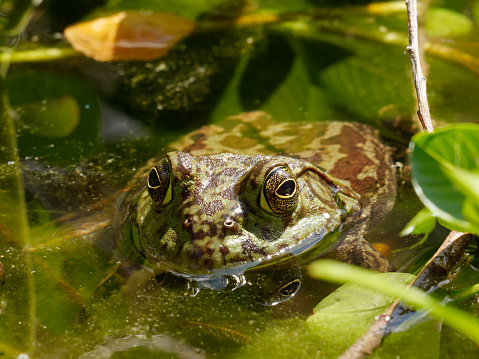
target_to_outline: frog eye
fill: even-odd
[[[295,210],[298,203],[299,196],[298,183],[288,166],[278,166],[271,170],[266,177],[262,188],[260,204],[263,210],[270,213],[281,215],[291,214]]]
[[[157,206],[164,206],[170,202],[172,198],[171,177],[171,173],[169,160],[166,158],[164,158],[155,166],[150,170],[147,180],[147,186],[148,192],[150,196]]]

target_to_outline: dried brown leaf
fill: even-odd
[[[167,13],[144,11],[124,11],[112,15],[76,24],[65,29],[64,33],[66,38],[76,50],[98,61],[128,61],[133,60],[148,61],[165,56],[172,47],[184,37],[192,32],[195,26],[194,22],[178,15]]]

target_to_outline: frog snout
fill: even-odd
[[[240,225],[241,219],[239,220],[233,216],[227,215],[220,218],[203,218],[196,216],[187,216],[184,220],[182,224],[184,230],[192,235],[193,240],[194,239],[204,238],[206,236],[211,237],[231,235],[235,235],[240,234],[242,230]]]
[[[241,232],[241,228],[237,220],[231,216],[227,216],[224,220],[222,225],[223,227],[223,233],[228,234],[238,234]]]

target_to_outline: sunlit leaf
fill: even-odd
[[[65,37],[76,50],[98,61],[119,61],[136,60],[149,61],[166,55],[173,46],[194,29],[195,23],[189,19],[173,14],[149,11],[124,11],[112,15],[76,24],[65,29]]]
[[[479,150],[477,146],[479,142],[479,126],[475,124],[462,124],[443,128],[432,134],[421,133],[414,136],[411,144],[412,150],[411,159],[414,188],[422,201],[439,219],[443,223],[450,228],[465,232],[472,232],[479,233],[479,226],[467,220],[465,205],[470,201],[477,203],[479,184],[477,172],[478,168]]]
[[[374,351],[370,358],[373,359],[396,358],[425,359],[438,359],[442,347],[440,346],[442,322],[428,317],[422,313],[406,321],[388,335],[384,337],[381,346]],[[426,350],[424,343],[429,343]]]
[[[443,162],[441,168],[443,171],[457,187],[458,189],[470,199],[479,204],[479,172],[473,172],[469,170],[464,169],[458,166],[454,166],[447,162]],[[479,171],[479,163],[476,170],[474,171]],[[475,159],[479,162],[479,157]],[[462,151],[459,148],[458,151]]]
[[[269,34],[266,49],[259,51],[252,56],[243,56],[235,71],[233,76],[213,110],[213,119],[217,121],[225,117],[234,115],[240,112],[261,110],[272,114],[275,120],[288,121],[300,121],[309,120],[314,121],[325,120],[330,113],[330,102],[323,89],[312,83],[304,59],[294,54],[290,45],[282,35],[276,34]]]
[[[374,321],[375,317],[385,311],[390,305],[394,301],[395,297],[377,291],[373,289],[365,288],[357,284],[347,284],[341,287],[319,303],[314,310],[313,315],[308,318],[307,323],[313,332],[320,336],[322,340],[332,344],[340,345],[338,355],[361,336]],[[399,283],[404,285],[411,281],[414,277],[413,275],[404,273],[389,273],[379,275],[392,284]]]
[[[407,288],[405,284],[395,283],[391,283],[383,276],[372,271],[357,267],[344,263],[335,262],[331,260],[320,260],[309,265],[308,270],[312,277],[340,284],[352,281],[362,286],[380,291],[394,297],[400,297],[404,301],[415,306],[429,310],[429,314],[437,318],[443,319],[445,323],[473,340],[479,344],[479,320],[466,312],[458,309],[450,305],[446,307],[438,300],[424,293],[421,289],[414,287]]]
[[[375,120],[382,117],[390,117],[400,115],[406,115],[411,112],[414,104],[411,90],[408,83],[404,81],[407,71],[406,59],[396,59],[385,61],[380,60],[386,53],[381,53],[375,58],[364,58],[352,57],[330,66],[319,73],[319,78],[336,102],[342,105],[354,114],[358,114],[366,118]]]

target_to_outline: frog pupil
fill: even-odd
[[[276,191],[276,194],[281,197],[291,197],[294,193],[296,189],[296,183],[293,179],[289,179],[281,183],[281,184]]]
[[[150,187],[155,188],[161,186],[161,181],[156,170],[157,169],[152,169],[149,174],[148,182],[149,186]]]

